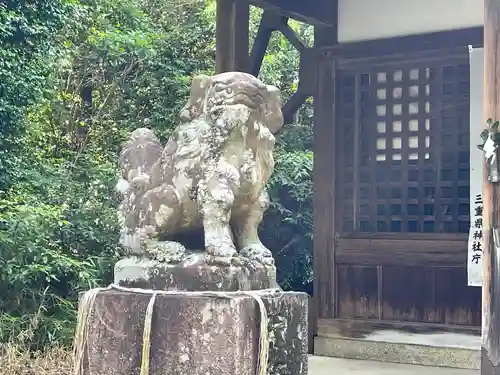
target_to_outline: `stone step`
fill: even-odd
[[[309,361],[309,375],[401,375],[401,374],[408,375],[479,375],[479,370],[462,369],[439,367],[402,364],[378,362],[363,360],[326,357],[310,356]]]
[[[465,369],[480,369],[480,337],[457,333],[416,334],[396,331],[385,330],[383,331],[375,332],[366,337],[361,338],[343,337],[339,335],[319,336],[315,337],[314,346],[314,354],[320,356],[353,359],[367,360],[405,364],[446,367]]]

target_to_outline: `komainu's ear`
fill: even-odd
[[[281,102],[280,90],[276,86],[267,85],[267,90],[269,95],[267,104],[263,114],[263,122],[269,129],[273,134],[277,133],[283,126],[284,120],[281,108],[282,103]]]
[[[204,75],[199,75],[194,77],[192,81],[191,88],[190,96],[186,105],[181,111],[181,121],[190,121],[200,116],[203,110],[203,106],[206,93],[206,91],[209,87],[211,83],[211,77]]]

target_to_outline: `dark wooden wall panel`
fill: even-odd
[[[424,267],[407,267],[388,266],[383,267],[382,290],[382,301],[383,308],[382,319],[387,320],[391,320],[421,322],[435,322],[434,315],[435,315],[434,306],[435,298],[433,278],[433,273],[432,269]]]
[[[446,324],[467,325],[481,326],[481,288],[467,286],[467,269],[465,268],[436,268],[435,272],[436,294],[436,310],[439,316],[439,321]]]
[[[452,235],[413,236],[409,234],[390,235],[374,236],[367,235],[354,238],[342,237],[336,239],[336,255],[337,263],[342,264],[375,265],[430,266],[457,266],[462,267],[466,264],[467,256],[467,236],[462,234]]]
[[[433,323],[462,326],[481,326],[481,292],[480,288],[467,287],[466,269],[457,267],[388,266],[378,266],[337,265],[339,293],[338,318],[370,319],[402,322]]]
[[[378,297],[377,292],[378,288],[377,275],[377,267],[355,266],[348,265],[344,266],[338,266],[339,300],[339,317],[344,318],[361,318],[374,319],[378,318]]]

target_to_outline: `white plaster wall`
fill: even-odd
[[[339,25],[339,42],[349,42],[415,34],[464,28],[483,25],[484,19],[484,0],[339,0],[339,11],[338,15]]]

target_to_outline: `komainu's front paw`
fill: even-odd
[[[261,242],[244,247],[240,252],[240,256],[253,260],[265,265],[274,265],[274,259],[270,250],[266,248]]]
[[[225,240],[221,239],[220,241],[213,241],[209,244],[206,245],[206,257],[207,263],[211,264],[215,264],[228,266],[235,265],[235,261],[237,264],[238,255],[235,247],[232,241]]]

